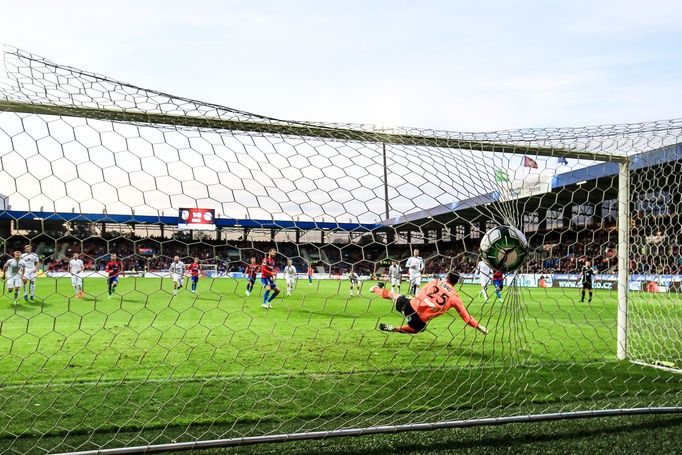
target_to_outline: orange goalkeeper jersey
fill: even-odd
[[[431,281],[423,287],[418,295],[410,301],[411,306],[420,319],[427,322],[436,317],[446,313],[449,310],[454,307],[464,322],[472,327],[476,328],[480,325],[467,311],[454,288],[446,282],[437,279]]]

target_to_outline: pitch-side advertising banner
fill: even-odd
[[[628,286],[630,291],[659,292],[682,292],[682,275],[645,275],[637,274],[630,276]],[[524,287],[532,287],[578,289],[582,287],[579,274],[517,274],[516,279],[518,285]],[[618,275],[609,274],[600,275],[596,274],[592,289],[617,291]],[[463,284],[481,284],[481,276],[472,274],[462,274]],[[515,276],[510,275],[505,277],[505,286],[510,285]]]

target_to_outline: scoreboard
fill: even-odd
[[[211,231],[216,230],[215,219],[215,209],[195,208],[179,208],[178,227],[179,230],[198,230]]]

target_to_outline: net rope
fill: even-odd
[[[620,408],[682,406],[680,381],[682,314],[679,230],[682,119],[629,124],[466,133],[413,128],[379,128],[369,125],[287,121],[149,90],[53,62],[15,48],[6,48],[0,90],[0,237],[3,266],[29,243],[39,259],[33,291],[21,281],[15,303],[8,269],[0,309],[0,397],[0,453],[54,452],[467,419]],[[386,281],[391,259],[403,268],[416,247],[425,263],[422,286],[454,269],[463,279],[455,287],[469,313],[490,330],[487,336],[466,325],[454,311],[433,319],[422,333],[411,335],[378,331],[378,323],[405,324],[394,304],[369,291],[374,282]],[[631,163],[631,199],[629,360],[616,359],[618,163]],[[519,271],[507,275],[499,298],[486,275],[476,273],[481,236],[502,223],[520,228],[530,241],[529,259]],[[249,296],[243,273],[252,256],[259,263],[273,247],[281,294],[264,310],[260,276]],[[196,293],[183,288],[175,295],[169,269],[176,254],[186,265],[196,257],[211,274],[199,278]],[[208,233],[179,231],[174,223],[182,207],[215,209],[218,231]],[[103,269],[114,253],[122,259],[125,274],[110,297]],[[74,295],[68,261],[76,252],[84,262],[82,298]],[[581,295],[579,273],[586,266],[595,270],[594,292]],[[289,296],[282,273],[290,258],[298,271]],[[359,291],[350,286],[350,272],[359,274]],[[405,275],[399,291],[408,295]]]

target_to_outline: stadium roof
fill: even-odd
[[[421,226],[429,228],[428,224],[448,222],[458,218],[469,222],[492,210],[485,209],[490,204],[501,203],[501,191],[494,191],[489,193],[386,220],[382,223],[353,223],[310,221],[216,218],[216,226],[220,228],[252,228],[277,229],[322,230],[368,232],[391,226],[398,228],[403,224],[406,230],[411,226]],[[555,208],[557,203],[565,205],[574,202],[590,202],[595,203],[617,197],[617,185],[611,184],[604,190],[602,180],[618,178],[619,163],[608,162],[597,164],[573,171],[553,176],[551,181],[550,192],[533,195],[524,199],[524,211],[529,212],[537,209],[545,205],[549,208]],[[178,218],[174,216],[121,214],[82,213],[2,210],[0,214],[0,219],[10,220],[14,219],[36,221],[76,221],[125,224],[149,224],[173,226],[177,225]],[[631,170],[650,168],[658,165],[675,161],[682,161],[682,142],[636,155],[631,160]],[[541,198],[551,193],[557,193],[555,198]],[[573,190],[565,194],[558,192],[566,188]],[[602,191],[593,191],[601,186]]]
[[[0,212],[0,219],[24,219],[34,221],[44,220],[49,221],[77,221],[103,223],[132,224],[178,225],[178,216],[158,216],[123,214],[108,214],[53,212],[4,210]],[[249,228],[319,230],[353,231],[368,232],[380,228],[382,224],[305,221],[277,220],[238,219],[231,218],[215,218],[216,227],[225,228]]]
[[[523,210],[529,212],[548,204],[548,208],[555,208],[557,203],[568,204],[574,201],[595,203],[617,197],[617,186],[613,185],[601,191],[591,191],[600,187],[600,180],[617,178],[619,171],[619,163],[607,162],[589,166],[573,171],[553,176],[551,180],[549,192],[518,199],[525,199]],[[397,217],[384,221],[382,225],[396,227],[404,224],[407,230],[410,225],[424,226],[435,220],[439,222],[450,221],[454,218],[461,218],[465,220],[472,220],[489,211],[485,207],[489,204],[502,203],[502,194],[499,190],[489,193]],[[682,160],[682,143],[675,144],[635,155],[630,159],[630,169],[635,170],[649,168],[662,164]],[[565,188],[574,190],[566,194],[556,194],[556,198],[547,198],[544,205],[541,196],[556,193]]]

